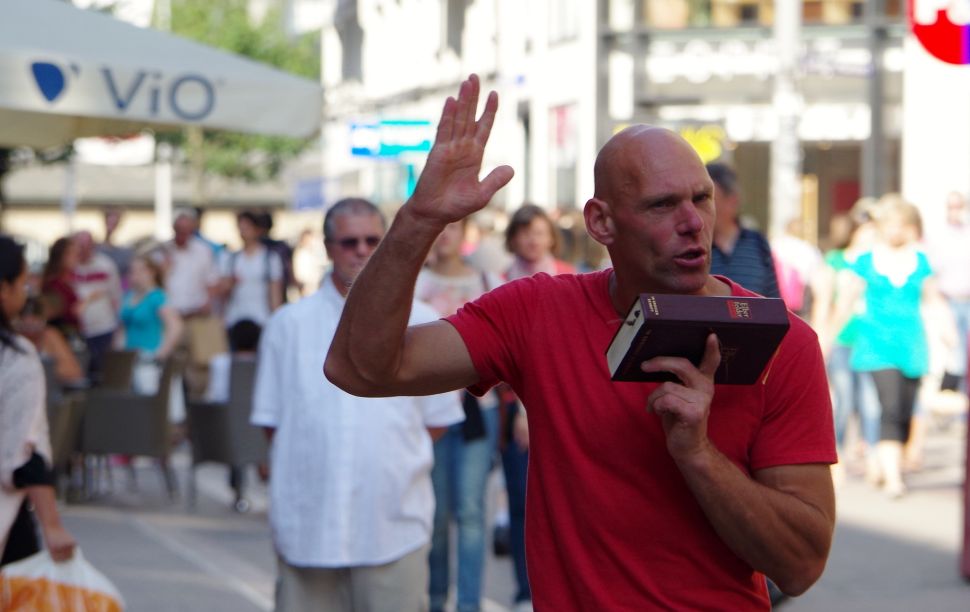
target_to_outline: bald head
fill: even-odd
[[[636,184],[640,179],[645,167],[650,166],[650,162],[653,158],[669,156],[672,152],[685,153],[697,158],[697,163],[702,163],[688,142],[673,131],[661,127],[643,124],[637,124],[626,128],[611,137],[598,153],[594,166],[594,197],[607,201]]]

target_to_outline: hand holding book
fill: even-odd
[[[685,358],[661,356],[653,358],[643,363],[641,367],[644,372],[668,372],[677,377],[680,383],[668,382],[660,385],[647,398],[647,409],[660,417],[666,437],[668,450],[675,459],[695,455],[709,444],[707,436],[707,422],[714,391],[714,378],[721,359],[718,338],[712,333],[706,338],[704,355],[698,367]]]

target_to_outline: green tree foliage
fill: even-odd
[[[285,33],[280,8],[271,9],[259,23],[251,22],[246,0],[171,0],[170,31],[175,34],[261,62],[300,76],[318,80],[320,71],[319,32],[292,38]],[[276,177],[286,161],[301,152],[311,140],[255,135],[223,131],[205,130],[201,138],[188,136],[185,132],[158,136],[159,141],[166,141],[182,148],[194,165],[204,167],[204,172],[251,181],[261,181]]]

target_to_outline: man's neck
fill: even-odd
[[[349,294],[350,286],[341,279],[338,278],[337,274],[331,272],[330,278],[335,288],[340,295],[345,298]]]

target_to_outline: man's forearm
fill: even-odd
[[[325,368],[327,376],[339,386],[353,384],[350,379],[358,377],[369,384],[379,384],[390,379],[400,365],[405,331],[407,327],[416,279],[426,256],[441,228],[412,214],[406,204],[394,220],[387,234],[352,286],[330,349]]]
[[[766,574],[787,594],[797,595],[803,592],[817,580],[824,568],[831,542],[834,523],[834,504],[814,505],[793,486],[787,491],[784,483],[772,483],[768,486],[749,477],[713,447],[710,452],[679,466],[684,478],[714,529],[731,550],[753,568]],[[825,470],[818,480],[823,483],[829,468],[821,466],[795,466],[800,470]],[[834,500],[829,482],[829,490],[822,498]]]

